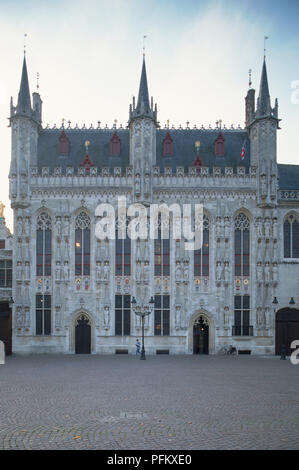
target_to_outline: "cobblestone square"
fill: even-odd
[[[299,366],[291,365],[290,360],[282,361],[277,357],[231,356],[148,356],[145,362],[134,356],[59,355],[7,356],[6,364],[0,368],[0,449],[169,449],[299,449],[299,374]]]

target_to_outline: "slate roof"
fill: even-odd
[[[279,189],[284,190],[282,189],[299,190],[299,165],[283,164],[278,164],[279,182]]]
[[[215,157],[215,141],[219,134],[219,130],[197,130],[199,129],[182,130],[163,129],[157,131],[157,164],[162,168],[165,166],[184,166],[186,171],[189,166],[193,166],[196,156],[195,142],[199,139],[200,145],[199,156],[204,166],[211,168],[214,166],[227,167],[233,167],[234,169],[238,166],[243,166],[248,169],[250,162],[250,144],[247,131],[239,130],[220,130],[225,140],[225,157]],[[173,156],[169,157],[163,157],[163,141],[168,131],[173,139]],[[241,159],[241,152],[243,144],[246,152],[244,160]],[[173,161],[173,165],[169,164]]]
[[[157,165],[162,169],[166,166],[171,166],[175,172],[176,166],[184,166],[186,170],[193,165],[196,156],[195,141],[199,140],[201,144],[199,154],[204,166],[212,167],[217,166],[230,166],[234,168],[241,166],[250,167],[250,144],[247,132],[242,130],[221,130],[225,140],[225,157],[215,157],[215,142],[220,130],[157,129]],[[64,129],[70,144],[69,156],[58,156],[58,141],[62,129],[45,129],[40,132],[38,140],[38,167],[48,167],[53,168],[59,166],[63,167],[70,166],[77,168],[82,164],[85,154],[85,141],[89,140],[88,154],[94,165],[99,168],[121,166],[124,170],[129,164],[129,129],[123,129],[77,129]],[[110,140],[116,131],[121,141],[119,157],[110,157]],[[173,139],[173,155],[169,157],[163,157],[163,141],[168,131]],[[240,155],[243,144],[246,152],[243,162]]]

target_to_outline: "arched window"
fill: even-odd
[[[164,239],[162,238],[161,223],[161,215],[159,215],[158,222],[158,238],[154,240],[154,276],[170,276],[170,241],[169,237]],[[163,216],[162,218],[162,224],[163,222]]]
[[[115,132],[112,137],[110,141],[110,155],[113,156],[119,156],[120,154],[120,139],[117,133]]]
[[[127,229],[126,232],[126,239],[119,238],[123,230],[118,230],[118,220],[116,224],[115,237],[115,276],[129,276],[131,273],[131,240],[128,236]]]
[[[86,275],[90,275],[90,217],[86,213],[82,211],[77,216],[75,222],[75,275],[79,276]]]
[[[284,258],[299,258],[299,216],[295,214],[289,214],[284,222]]]
[[[220,131],[215,141],[215,154],[216,158],[218,156],[220,157],[225,155],[225,146],[224,144],[225,140],[223,135]]]
[[[60,135],[59,139],[58,148],[58,154],[61,155],[68,155],[69,153],[69,141],[66,135],[64,130],[63,130]]]
[[[163,141],[163,156],[169,156],[173,155],[173,140],[169,132],[168,132],[165,137]]]
[[[38,215],[37,221],[36,242],[36,276],[51,276],[51,259],[52,249],[51,245],[52,235],[52,221],[50,216],[47,212],[43,212]]]
[[[235,234],[234,238],[235,260],[235,276],[249,276],[249,268],[250,246],[250,222],[248,217],[243,213],[239,213],[235,218]]]
[[[202,248],[194,251],[194,276],[209,276],[209,219],[204,213],[203,218],[203,233]]]

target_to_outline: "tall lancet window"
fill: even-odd
[[[243,213],[239,213],[235,218],[234,246],[235,254],[235,276],[249,276],[250,250],[250,222],[248,217]]]
[[[204,213],[203,218],[203,235],[202,245],[201,249],[194,251],[194,275],[199,277],[204,276],[209,276],[209,219]]]
[[[154,240],[154,276],[170,276],[170,241],[169,237],[163,239],[162,236],[162,228],[161,224],[163,224],[163,218],[159,214],[158,223],[158,238]],[[166,233],[165,236],[166,237]]]
[[[36,276],[50,276],[51,272],[52,238],[52,221],[50,215],[46,212],[41,212],[38,216],[37,220],[36,243]]]
[[[299,258],[299,216],[296,214],[289,214],[286,218],[284,222],[284,258]]]
[[[122,234],[122,226],[119,231],[118,226],[118,220],[116,224],[115,243],[115,276],[129,276],[131,273],[131,240],[128,236],[127,230],[126,233],[126,238],[119,238]]]
[[[77,216],[75,220],[75,275],[79,276],[86,275],[90,275],[90,222],[91,224],[90,218],[86,212],[82,211]]]

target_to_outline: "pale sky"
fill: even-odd
[[[248,69],[252,69],[252,85],[258,93],[263,58],[264,36],[268,36],[267,45],[267,65],[271,100],[278,98],[281,129],[278,134],[278,162],[299,164],[299,151],[297,147],[299,104],[292,104],[292,82],[299,79],[299,35],[297,21],[299,14],[299,1],[250,0],[184,0],[54,0],[50,1],[34,0],[0,0],[0,60],[2,64],[0,78],[0,137],[2,145],[2,161],[0,179],[0,198],[6,206],[5,213],[7,224],[12,230],[12,213],[8,196],[8,178],[10,159],[10,131],[8,123],[10,95],[17,103],[23,57],[24,33],[27,33],[27,62],[31,93],[36,90],[36,72],[40,74],[39,89],[43,103],[43,125],[61,125],[62,118],[89,127],[92,122],[95,127],[98,120],[112,128],[115,119],[126,126],[129,106],[133,95],[137,96],[142,62],[142,37],[146,35],[146,60],[149,90],[158,106],[158,119],[163,127],[169,118],[170,124],[186,126],[186,121],[190,121],[190,126],[214,125],[219,118],[227,125],[244,125],[244,100],[248,87]]]

